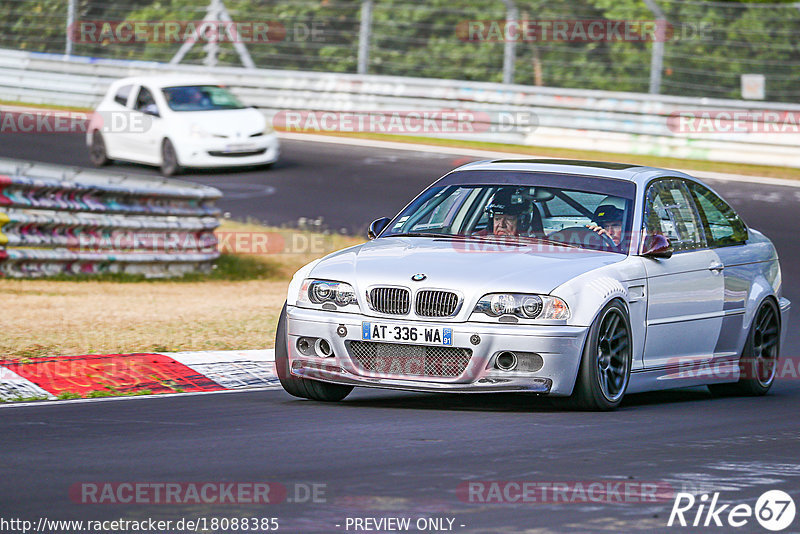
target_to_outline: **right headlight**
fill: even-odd
[[[349,284],[341,282],[325,280],[305,279],[300,287],[297,299],[298,304],[302,304],[320,306],[326,309],[332,309],[342,308],[345,309],[349,306],[353,306],[358,307],[357,301],[353,287]],[[327,308],[324,305],[328,304]],[[331,307],[333,304],[335,308]]]
[[[503,315],[512,315],[525,319],[556,319],[561,320],[570,318],[570,312],[566,302],[557,297],[545,295],[510,293],[491,293],[483,296],[478,302],[474,310],[475,313],[482,313],[492,317],[499,317]]]

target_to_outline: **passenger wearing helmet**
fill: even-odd
[[[600,235],[604,235],[608,237],[613,241],[615,245],[619,246],[622,240],[623,214],[623,210],[611,205],[601,205],[595,211],[594,219],[596,223],[585,225],[590,229]]]
[[[496,192],[492,201],[484,210],[490,215],[490,226],[476,233],[476,235],[519,236],[525,216],[530,210],[530,202],[517,192],[517,187],[502,187]]]

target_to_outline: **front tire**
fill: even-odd
[[[326,402],[334,402],[342,400],[352,391],[353,387],[316,381],[302,378],[291,375],[288,354],[288,338],[286,330],[286,315],[287,305],[284,304],[277,327],[275,345],[275,357],[276,373],[284,390],[292,396]]]
[[[572,405],[580,410],[597,411],[605,411],[612,410],[619,406],[626,391],[630,376],[632,356],[631,329],[627,311],[621,303],[615,300],[606,305],[595,320],[590,329],[585,343],[577,380],[572,397]]]
[[[755,396],[763,396],[768,392],[774,382],[780,350],[780,317],[777,304],[771,299],[767,299],[760,306],[754,318],[739,361],[740,375],[739,381],[731,384],[714,384],[707,386],[713,394],[720,396],[736,395]]]
[[[164,176],[175,176],[183,171],[178,159],[177,153],[172,142],[167,138],[162,142],[161,153],[162,158],[161,171]]]
[[[107,166],[113,162],[108,156],[104,140],[100,131],[95,130],[92,135],[92,140],[89,149],[89,156],[90,160],[94,166],[99,167]]]

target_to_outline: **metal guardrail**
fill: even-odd
[[[536,127],[502,128],[496,123],[489,124],[478,133],[427,133],[423,135],[545,146],[735,162],[800,167],[800,133],[767,133],[771,119],[767,117],[751,131],[723,131],[725,126],[706,133],[684,133],[671,128],[676,114],[683,112],[738,112],[761,114],[768,111],[800,117],[800,105],[733,100],[688,98],[661,95],[568,89],[476,82],[384,76],[219,67],[212,69],[202,66],[70,57],[0,49],[0,99],[5,100],[90,107],[97,103],[112,80],[131,75],[168,73],[212,75],[232,88],[244,101],[260,108],[270,116],[285,110],[342,111],[377,113],[384,111],[457,110],[482,111],[495,118],[500,113],[534,113]]]
[[[214,204],[222,194],[215,188],[160,178],[78,170],[63,167],[2,159],[0,163],[0,277],[35,277],[68,274],[131,273],[155,277],[178,276],[191,272],[208,272],[219,255],[214,229],[219,225],[219,211]]]

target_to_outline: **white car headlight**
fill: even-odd
[[[328,309],[333,310],[350,306],[358,306],[354,289],[351,285],[343,282],[330,281],[326,280],[305,279],[301,285],[297,299],[298,304],[303,304],[316,306],[320,306],[324,309]]]
[[[211,137],[211,134],[197,124],[192,124],[190,129],[190,133],[191,137],[196,138],[207,138]]]
[[[504,315],[512,315],[525,319],[556,319],[561,320],[570,318],[570,312],[566,302],[557,297],[543,295],[508,293],[491,293],[483,296],[478,302],[474,310],[475,313],[483,313],[491,317],[498,317]]]

